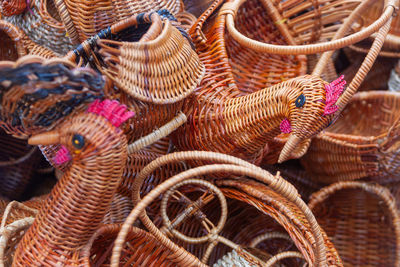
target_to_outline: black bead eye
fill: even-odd
[[[304,95],[302,94],[296,99],[295,104],[297,108],[298,108],[302,107],[305,103],[306,99]]]
[[[78,134],[74,134],[74,136],[72,138],[72,143],[74,147],[78,149],[82,149],[84,147],[85,143],[84,137]]]

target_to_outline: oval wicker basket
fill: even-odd
[[[334,248],[321,229],[313,220],[313,216],[302,203],[294,187],[282,179],[279,175],[273,176],[264,170],[237,158],[213,152],[190,151],[169,154],[157,159],[144,168],[140,174],[136,177],[133,189],[133,200],[136,205],[122,227],[114,247],[114,254],[111,261],[111,266],[116,266],[125,238],[127,227],[139,217],[147,229],[163,244],[173,250],[177,249],[182,246],[201,259],[203,263],[211,263],[215,262],[231,250],[239,250],[244,246],[256,246],[258,242],[252,242],[253,239],[271,231],[265,224],[271,225],[270,215],[276,222],[272,229],[287,233],[308,263],[324,266],[324,262],[337,266],[341,266],[341,261]],[[187,160],[213,162],[217,164],[203,166],[187,170],[168,179],[156,187],[140,201],[140,187],[145,180],[155,170]],[[154,224],[143,210],[163,193],[160,209],[161,216],[155,215]],[[258,226],[251,235],[247,236],[248,232],[242,232],[239,225],[243,222],[243,228],[249,223]],[[218,179],[232,175],[245,175],[253,177],[259,182],[243,179]],[[250,216],[244,211],[250,209],[258,215]],[[204,180],[190,178],[206,176],[211,178]],[[205,181],[212,178],[216,179],[214,184]],[[283,249],[287,249],[287,245],[276,245]],[[164,226],[159,229],[155,224],[160,225],[161,221]],[[177,244],[172,243],[169,239],[175,240]],[[191,201],[192,196],[199,199]],[[176,207],[183,204],[184,209]],[[171,207],[168,203],[173,204],[171,213]],[[214,176],[218,173],[224,175]],[[238,209],[239,206],[247,208]],[[238,244],[233,241],[244,243]],[[171,221],[172,216],[176,218]]]
[[[338,182],[322,189],[313,195],[309,205],[321,226],[326,232],[338,250],[345,266],[399,266],[400,262],[400,219],[394,198],[387,189],[381,186],[372,184],[357,182]]]
[[[399,138],[400,122],[400,97],[399,93],[384,91],[370,91],[357,93],[348,105],[343,111],[341,117],[330,127],[318,135],[314,138],[308,151],[301,161],[307,171],[315,181],[326,183],[330,183],[339,181],[360,179],[366,177],[376,177],[380,181],[384,181],[385,177],[398,176],[400,173],[400,159],[399,150],[400,142]]]

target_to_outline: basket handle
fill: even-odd
[[[125,221],[116,240],[111,261],[111,266],[118,266],[121,250],[129,228],[139,216],[143,223],[155,237],[164,243],[168,247],[174,250],[176,245],[166,238],[162,232],[152,223],[145,212],[145,208],[160,194],[165,192],[168,188],[184,180],[221,171],[238,175],[245,175],[267,184],[278,193],[281,194],[298,207],[304,214],[310,225],[315,241],[314,251],[316,256],[316,264],[320,266],[326,266],[326,250],[323,239],[321,229],[312,213],[308,207],[300,197],[295,187],[279,176],[279,173],[275,176],[260,168],[243,160],[223,154],[214,152],[196,151],[188,151],[169,154],[158,158],[146,166],[135,179],[134,184],[132,189],[133,193],[132,197],[135,207]],[[140,199],[140,189],[144,179],[150,175],[154,170],[166,164],[185,161],[183,160],[207,161],[221,164],[205,165],[182,172],[170,178],[159,185],[149,193],[142,199]]]
[[[384,11],[379,19],[367,27],[358,32],[336,40],[320,43],[305,45],[292,45],[288,46],[268,44],[251,39],[242,34],[235,28],[234,19],[239,8],[246,0],[236,0],[226,3],[225,3],[220,10],[221,14],[226,14],[226,25],[229,32],[234,39],[243,46],[259,52],[275,54],[291,55],[312,54],[323,52],[331,50],[336,50],[350,45],[365,39],[384,25],[394,14],[395,10],[399,8],[398,0],[386,0]],[[374,0],[367,0],[368,4]]]

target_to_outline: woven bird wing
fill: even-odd
[[[26,138],[30,135],[54,128],[59,123],[67,116],[84,108],[86,103],[91,102],[95,99],[103,96],[103,90],[104,82],[100,75],[90,69],[76,68],[73,64],[59,60],[53,60],[47,61],[42,58],[29,56],[22,58],[15,63],[9,62],[0,62],[0,128],[2,128],[8,133],[20,138]]]

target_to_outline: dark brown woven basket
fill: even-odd
[[[301,161],[307,171],[315,181],[326,183],[330,183],[338,181],[359,179],[366,177],[376,177],[379,181],[383,182],[386,177],[399,176],[400,172],[400,157],[398,152],[400,143],[399,139],[400,119],[400,96],[398,93],[385,91],[369,91],[367,92],[361,92],[355,95],[348,106],[342,113],[339,119],[329,128],[314,138],[308,151]]]
[[[40,155],[36,147],[28,145],[26,141],[14,138],[0,130],[0,196],[9,199],[19,199],[26,188],[37,166],[36,166],[40,159]]]
[[[398,253],[400,248],[400,217],[396,208],[396,203],[389,190],[381,186],[372,184],[357,182],[338,182],[322,189],[313,195],[309,205],[321,226],[326,232],[339,252],[345,266],[399,266],[400,262],[400,254]]]

